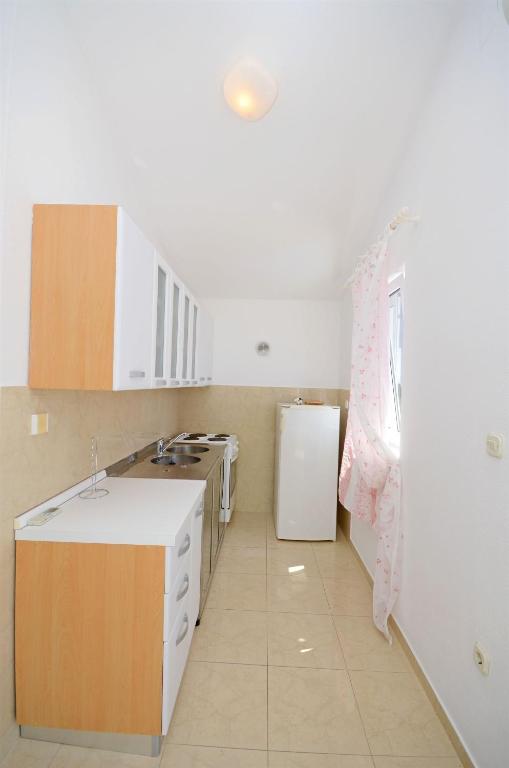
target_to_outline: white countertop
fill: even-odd
[[[82,499],[78,495],[60,505],[62,512],[41,526],[26,526],[15,531],[16,540],[173,546],[177,535],[186,518],[200,498],[206,487],[205,481],[198,480],[119,478],[105,478],[98,485],[109,490],[109,495],[96,499]]]

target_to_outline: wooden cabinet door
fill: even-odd
[[[119,208],[117,227],[117,259],[115,319],[114,372],[114,389],[145,389],[151,387],[151,367],[153,343],[154,279],[155,250],[140,230],[123,210]]]
[[[18,541],[16,545],[15,640],[16,664],[16,714],[19,725],[105,732],[156,735],[161,733],[163,629],[163,599],[165,579],[165,547],[146,546]]]

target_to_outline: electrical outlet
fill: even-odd
[[[504,450],[504,436],[501,434],[493,433],[489,433],[486,438],[486,447],[487,453],[491,456],[498,458],[502,458]]]
[[[483,675],[488,676],[490,672],[490,659],[488,655],[481,645],[477,641],[474,646],[473,655],[474,661],[479,670]]]
[[[48,413],[42,413],[38,414],[32,414],[31,419],[31,435],[37,435],[47,433],[49,425]]]

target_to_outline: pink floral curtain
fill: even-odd
[[[373,616],[376,627],[391,641],[387,623],[400,591],[401,572],[402,535],[400,527],[401,487],[399,458],[389,446],[387,439],[387,428],[394,412],[390,364],[388,286],[388,244],[391,231],[388,227],[383,236],[360,261],[354,273],[352,289],[353,309],[353,326],[350,403],[344,450],[339,482],[339,500],[354,515],[370,524],[377,532],[377,550],[373,602]]]

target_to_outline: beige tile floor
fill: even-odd
[[[355,558],[343,537],[334,543],[281,542],[276,539],[271,518],[262,513],[237,513],[228,530],[202,622],[195,634],[173,721],[160,758],[148,758],[20,740],[1,768],[252,768],[462,768],[450,742],[397,642],[389,647],[371,623],[371,590]]]

